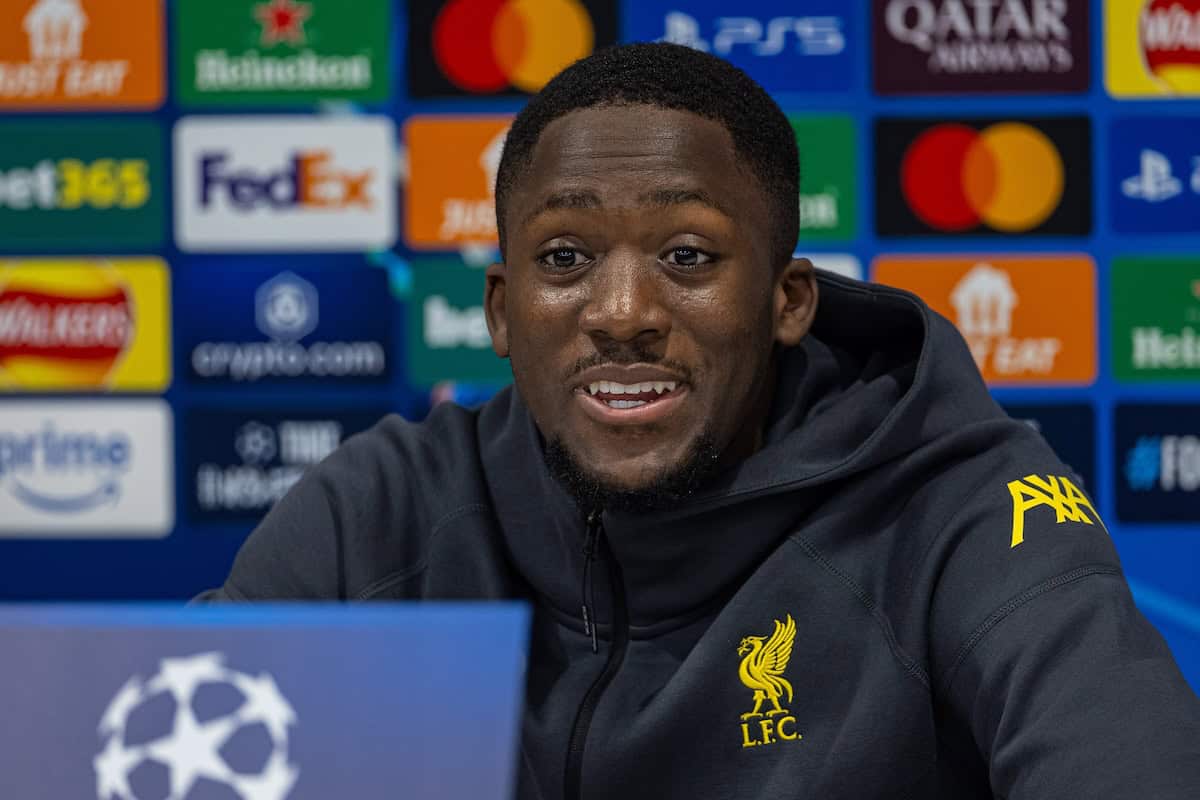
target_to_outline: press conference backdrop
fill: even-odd
[[[418,420],[438,401],[478,402],[511,378],[507,365],[491,355],[481,305],[482,269],[494,254],[493,182],[506,128],[527,97],[569,61],[614,42],[665,39],[712,52],[744,68],[775,96],[792,121],[802,157],[800,252],[826,268],[915,290],[960,327],[995,394],[1012,414],[1038,427],[1083,481],[1118,548],[1139,603],[1167,637],[1193,684],[1200,686],[1200,60],[1200,0],[737,0],[425,0],[4,0],[0,8],[0,594],[3,600],[181,598],[220,582],[245,534],[306,469],[387,411]],[[1034,513],[1093,519],[1087,507],[1047,491],[1022,496]]]

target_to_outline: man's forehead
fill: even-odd
[[[700,152],[726,160],[733,160],[735,156],[732,137],[721,123],[684,110],[662,108],[650,105],[605,105],[572,111],[549,123],[542,132],[533,151],[533,163],[546,168],[556,167],[569,169],[572,163],[597,159],[645,158],[678,159],[690,165],[690,157]]]

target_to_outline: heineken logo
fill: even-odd
[[[351,8],[326,0],[213,0],[203,3],[181,2],[176,18],[179,94],[187,103],[269,102],[314,102],[327,98],[379,103],[387,98],[389,90],[387,68],[391,9],[386,0],[362,0]]]
[[[1168,257],[1123,257],[1113,260],[1111,295],[1123,299],[1112,307],[1114,373],[1121,380],[1193,380],[1200,375],[1200,258],[1193,256]]]

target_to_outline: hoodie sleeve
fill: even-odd
[[[993,793],[1008,800],[1039,800],[1056,797],[1092,797],[1110,800],[1190,800],[1200,794],[1200,702],[1183,678],[1163,639],[1135,607],[1110,538],[1091,502],[1062,467],[1048,459],[1037,469],[996,472],[964,505],[946,538],[931,613],[935,697],[970,734],[986,763]]]

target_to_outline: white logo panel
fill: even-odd
[[[174,523],[172,422],[169,407],[159,399],[123,401],[85,400],[0,403],[0,537],[40,537],[151,538],[169,535]]]
[[[390,118],[374,116],[312,118],[292,117],[192,117],[181,120],[175,128],[175,235],[180,248],[187,251],[272,250],[361,250],[390,248],[396,237],[395,132]]]

